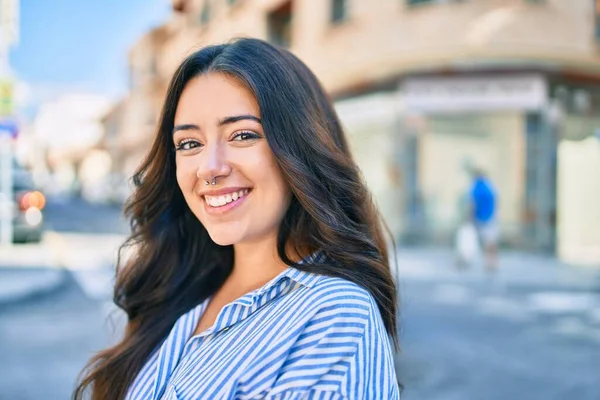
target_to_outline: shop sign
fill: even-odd
[[[539,110],[545,107],[548,101],[548,90],[546,81],[542,75],[534,74],[522,74],[518,75],[496,75],[469,77],[421,77],[407,78],[401,83],[400,90],[403,102],[407,109],[420,112],[458,112],[481,111],[510,110]]]

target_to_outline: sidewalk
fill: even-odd
[[[572,290],[595,291],[600,290],[600,267],[583,267],[571,266],[553,257],[538,254],[515,251],[502,251],[499,256],[499,268],[493,277],[504,286],[519,287],[542,287],[563,288]],[[492,278],[485,270],[481,262],[462,270],[457,270],[454,264],[455,257],[451,248],[443,248],[417,247],[413,248],[397,248],[397,255],[398,263],[396,273],[400,282],[414,280],[459,283],[478,283]]]
[[[65,233],[47,232],[41,244],[16,245],[9,248],[0,248],[0,305],[18,301],[52,291],[62,285],[69,273],[74,273],[80,282],[93,291],[103,293],[108,291],[119,247],[126,238],[121,235],[73,234]],[[586,291],[598,291],[600,287],[600,268],[570,266],[552,257],[536,254],[513,251],[508,251],[500,253],[499,270],[493,277],[496,282],[505,287],[537,287]],[[397,252],[398,266],[395,274],[399,279],[399,283],[417,281],[441,282],[467,284],[483,282],[491,278],[481,265],[474,265],[464,270],[457,270],[454,266],[454,256],[451,248],[417,247],[415,248],[399,248]]]
[[[0,248],[0,307],[20,302],[60,290],[67,280],[71,271],[95,271],[111,269],[115,265],[118,247],[126,239],[120,235],[75,234],[50,232],[45,233],[42,243],[16,245]]]
[[[3,267],[0,268],[0,310],[5,306],[22,302],[59,291],[67,283],[68,271],[63,269],[37,268],[32,267],[25,269],[17,267]]]

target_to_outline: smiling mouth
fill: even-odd
[[[204,195],[204,199],[206,203],[206,205],[212,208],[217,208],[222,207],[234,202],[247,196],[251,189],[243,189],[241,190],[224,195],[214,196]]]

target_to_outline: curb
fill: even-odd
[[[0,295],[0,310],[8,306],[12,306],[18,304],[40,299],[52,295],[61,291],[67,286],[70,278],[70,272],[63,268],[58,268],[54,270],[57,271],[56,277],[45,282],[34,285],[28,289],[15,294],[4,295]]]
[[[523,292],[566,292],[586,294],[600,294],[600,281],[597,282],[593,281],[588,282],[572,283],[549,280],[545,281],[498,279],[491,278],[487,279],[483,278],[477,279],[462,279],[458,278],[446,279],[427,279],[410,277],[404,278],[401,276],[397,286],[401,294],[405,290],[414,284],[437,285],[455,285],[474,288],[488,288],[491,290],[497,290],[514,293]]]
[[[487,273],[479,261],[467,268],[461,270],[454,267],[452,251],[445,249],[433,249],[429,253],[427,248],[421,249],[397,249],[397,265],[392,264],[393,273],[398,284],[413,282],[447,283],[473,285],[495,283],[502,286],[518,290],[530,288],[540,288],[546,290],[563,290],[600,293],[600,270],[592,268],[581,268],[569,265],[551,257],[547,257],[526,253],[522,254],[506,252],[500,259],[499,270],[492,274]]]

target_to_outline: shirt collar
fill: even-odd
[[[313,288],[323,276],[316,274],[300,270],[290,266],[270,281],[260,288],[241,297],[229,304],[239,304],[250,308],[253,305],[266,293],[270,292],[271,290],[276,291],[285,285],[284,281],[289,280],[308,288]],[[321,251],[317,251],[304,259],[297,263],[297,265],[306,265],[304,264],[323,262],[326,258]],[[208,298],[185,315],[194,318],[194,326],[196,325],[204,309],[208,303]],[[216,330],[220,329],[218,326]]]
[[[320,279],[320,276],[316,274],[298,269],[291,266],[284,271],[260,289],[258,290],[262,293],[274,286],[284,279],[289,279],[311,289]],[[297,265],[303,265],[323,262],[325,258],[324,254],[320,251],[316,251],[297,263]]]

